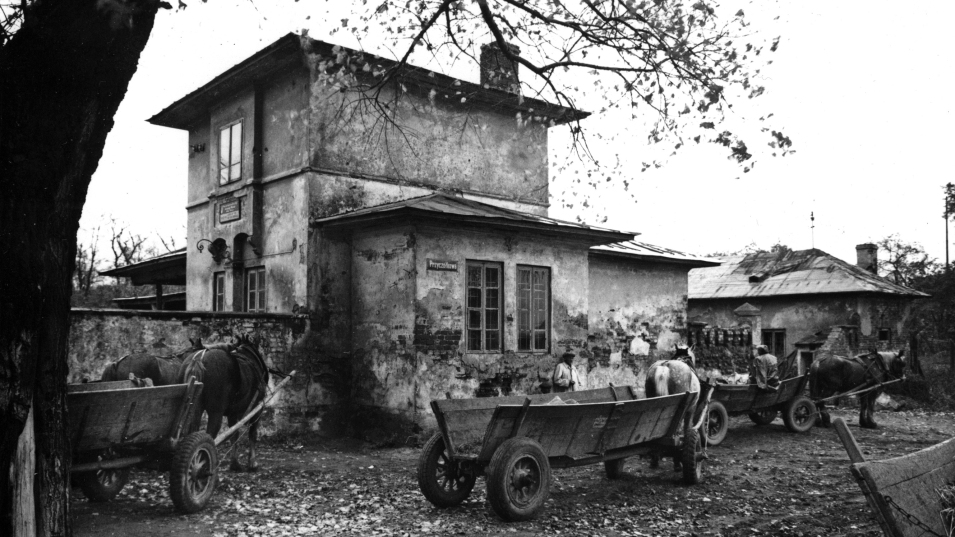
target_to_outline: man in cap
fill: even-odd
[[[582,389],[579,376],[577,371],[573,364],[575,358],[575,354],[571,352],[563,353],[562,360],[556,366],[552,375],[553,385],[554,392],[559,392],[576,391]]]
[[[755,384],[761,389],[770,391],[774,391],[779,387],[778,370],[778,360],[774,355],[769,354],[768,347],[764,345],[758,345],[756,348],[756,356],[750,364],[749,379],[749,384]]]

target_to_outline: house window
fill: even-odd
[[[762,330],[762,344],[768,347],[770,353],[779,358],[785,357],[785,329]]]
[[[550,268],[518,266],[517,271],[518,346],[518,351],[539,351],[546,352],[549,348],[549,313],[550,291]]]
[[[224,311],[225,281],[225,272],[215,272],[213,275],[213,311]]]
[[[245,310],[248,312],[262,312],[266,311],[265,298],[265,267],[255,267],[247,269],[246,274],[246,299]]]
[[[501,309],[502,267],[501,263],[483,262],[467,262],[467,351],[501,352],[502,335]]]
[[[219,182],[222,185],[241,179],[242,131],[242,121],[224,127],[220,131],[219,152],[220,156],[219,165]]]
[[[880,328],[878,331],[878,340],[882,342],[887,342],[891,344],[892,339],[891,328]]]

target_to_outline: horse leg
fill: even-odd
[[[240,462],[239,457],[239,444],[241,439],[241,435],[233,434],[234,441],[231,447],[230,466],[230,470],[238,472],[243,472],[247,470],[247,467]],[[228,416],[229,425],[232,426],[240,420],[240,417]]]
[[[878,426],[874,420],[873,416],[875,399],[874,392],[871,392],[863,396],[860,401],[860,420],[859,418],[860,428],[878,429]]]
[[[830,420],[830,416],[826,409],[825,402],[817,403],[817,409],[818,413],[817,422],[818,425],[824,428],[829,428],[831,423]]]
[[[258,468],[256,457],[256,449],[258,430],[258,418],[253,419],[249,428],[249,450],[247,468],[249,472],[256,472]]]

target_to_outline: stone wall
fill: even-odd
[[[227,340],[234,335],[248,333],[258,338],[259,346],[268,366],[282,372],[297,371],[296,375],[271,401],[264,417],[264,433],[336,429],[338,424],[324,423],[328,412],[339,406],[347,374],[341,370],[341,364],[324,358],[310,342],[307,318],[289,315],[259,315],[230,313],[111,310],[73,309],[71,317],[69,358],[70,366],[69,383],[99,379],[106,364],[127,354],[143,352],[163,356],[171,355],[190,347],[190,338],[201,338],[204,343]],[[270,382],[272,386],[280,380],[273,375]]]

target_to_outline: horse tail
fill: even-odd
[[[180,370],[181,372],[179,380],[183,383],[187,383],[191,377],[195,377],[197,382],[201,382],[205,371],[203,360],[206,350],[202,350],[194,353],[185,358],[184,359]]]
[[[648,377],[645,388],[646,396],[651,397],[665,396],[669,394],[668,386],[669,382],[669,369],[664,362],[658,362],[652,366],[648,372]]]

